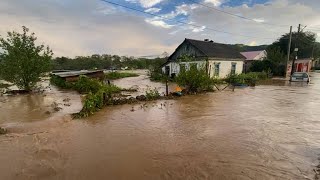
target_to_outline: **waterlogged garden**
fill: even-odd
[[[267,73],[252,73],[236,75],[231,75],[224,79],[218,79],[210,78],[204,69],[192,69],[182,72],[174,79],[166,78],[165,83],[160,83],[161,88],[148,86],[146,90],[135,97],[133,93],[137,92],[139,88],[139,83],[127,88],[120,87],[110,82],[110,80],[132,77],[138,77],[138,73],[122,72],[110,72],[106,74],[104,79],[100,80],[87,77],[82,74],[76,82],[68,82],[57,76],[52,75],[50,80],[51,84],[63,89],[68,89],[73,90],[83,95],[83,109],[79,112],[71,115],[75,118],[79,118],[88,117],[104,107],[116,105],[137,103],[143,101],[148,101],[160,99],[171,99],[186,95],[209,92],[213,92],[216,90],[220,90],[218,86],[225,86],[224,89],[228,87],[234,88],[236,86],[255,86],[258,81],[267,79],[268,77]],[[160,90],[165,88],[165,90]]]

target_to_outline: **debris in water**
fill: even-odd
[[[0,136],[2,134],[6,134],[7,133],[7,129],[6,129],[2,127],[0,127]]]
[[[68,98],[66,98],[62,100],[64,101],[62,102],[68,102],[72,99]]]
[[[55,112],[57,112],[61,110],[63,108],[59,107],[58,103],[54,102],[51,104],[51,106]]]

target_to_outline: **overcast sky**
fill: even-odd
[[[296,32],[299,23],[307,26],[306,30],[316,32],[320,37],[320,5],[319,0],[308,0],[304,1],[296,0],[105,0],[112,2],[144,12],[157,15],[157,17],[110,4],[102,0],[0,0],[0,35],[5,36],[6,32],[12,30],[21,31],[21,26],[25,25],[32,31],[36,33],[40,43],[44,43],[52,48],[56,56],[66,56],[73,57],[78,55],[105,54],[113,54],[134,56],[153,55],[159,55],[166,51],[170,54],[186,38],[201,39],[210,39],[216,42],[233,44],[240,43],[251,45],[269,44],[288,31],[291,24]],[[252,19],[248,20],[221,13],[213,8]]]

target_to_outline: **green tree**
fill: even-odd
[[[1,77],[5,80],[13,83],[23,90],[30,91],[35,87],[37,82],[39,81],[42,74],[50,70],[50,66],[51,58],[53,54],[49,47],[45,47],[44,45],[36,45],[35,43],[37,39],[34,33],[29,33],[29,29],[23,25],[23,33],[19,33],[14,31],[7,33],[7,38],[0,37],[0,48],[4,51],[0,55],[2,57],[0,63],[0,70]]]
[[[314,49],[313,47],[314,47],[314,43],[316,39],[316,34],[312,32],[299,32],[301,33],[294,32],[292,35],[292,43],[290,51],[291,57],[291,59],[293,59],[295,54],[294,53],[294,49],[297,48],[299,49],[297,56],[300,58],[308,58],[312,57],[312,53]],[[288,48],[289,39],[289,35],[288,33],[283,35],[279,39],[269,46],[267,50],[268,51],[275,48],[280,48],[280,50],[283,54],[287,54]],[[313,53],[318,54],[318,51]],[[315,49],[315,50],[319,50],[317,49]]]

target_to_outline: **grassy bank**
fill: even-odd
[[[136,77],[140,75],[136,73],[122,72],[109,72],[111,73],[106,73],[105,75],[106,79],[112,80],[124,78],[131,77]]]

